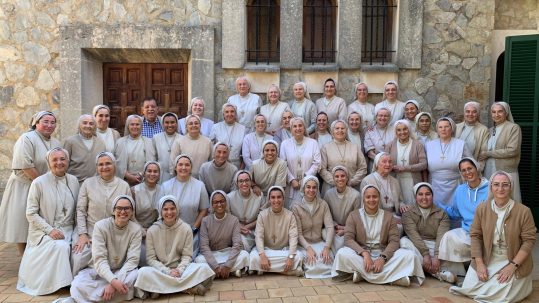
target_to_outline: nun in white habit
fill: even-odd
[[[126,124],[124,132],[125,136],[121,138],[116,142],[114,154],[117,159],[117,176],[126,180],[131,185],[135,185],[142,182],[142,173],[144,166],[147,161],[156,160],[156,153],[151,139],[141,135],[143,117],[136,115],[129,115],[126,120]]]
[[[148,229],[146,243],[146,253],[148,266],[142,267],[139,272],[135,287],[151,293],[151,297],[155,298],[160,294],[183,292],[194,295],[204,295],[211,285],[214,273],[206,263],[192,263],[193,251],[193,236],[190,225],[181,220],[180,216],[181,210],[177,198],[168,194],[159,200],[159,219]]]
[[[79,185],[76,177],[66,173],[69,161],[69,155],[67,151],[58,147],[48,151],[46,157],[50,171],[34,180],[31,185],[27,201],[26,216],[29,222],[28,243],[21,261],[17,286],[18,290],[33,296],[49,294],[63,287],[70,285],[73,278],[69,259],[71,248],[71,235],[73,231],[75,218],[75,200],[79,189]]]
[[[252,188],[252,177],[250,173],[244,170],[239,170],[235,175],[233,180],[235,189],[226,196],[230,200],[229,207],[231,214],[239,218],[241,238],[245,251],[250,251],[255,244],[255,229],[258,215],[265,205],[265,199],[260,195],[255,194]]]
[[[70,288],[71,297],[77,302],[99,302],[103,301],[114,302],[120,302],[133,299],[136,291],[134,285],[137,277],[142,235],[140,225],[131,220],[135,210],[135,204],[132,198],[126,195],[120,195],[113,200],[113,215],[96,223],[92,239],[92,252],[93,260],[92,267],[80,271],[73,281]],[[142,297],[138,290],[137,296]]]

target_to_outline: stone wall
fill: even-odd
[[[509,29],[514,30],[522,30],[539,29],[539,2],[536,0],[513,0],[509,1],[505,0],[496,0],[495,27],[496,30],[505,30]]]
[[[22,132],[26,130],[31,117],[36,111],[46,109],[59,113],[59,109],[63,101],[60,95],[60,27],[79,24],[104,25],[132,24],[141,25],[169,25],[188,26],[209,25],[215,27],[216,45],[220,45],[221,0],[150,0],[146,1],[130,0],[72,0],[58,1],[36,0],[5,0],[0,6],[0,114],[1,118],[0,123],[0,193],[4,187],[10,172],[13,145]],[[215,64],[220,64],[222,50],[215,48]],[[62,124],[62,117],[58,117],[58,123]]]
[[[427,0],[425,4],[424,16],[422,68],[418,75],[409,72],[401,73],[406,82],[411,83],[405,89],[404,94],[419,95],[417,98],[424,102],[436,116],[453,112],[458,120],[461,116],[463,104],[469,100],[478,100],[485,110],[488,104],[489,88],[491,82],[490,67],[490,45],[491,33],[494,26],[494,1],[474,0],[465,1],[455,0]],[[487,110],[482,111],[482,121],[487,121]]]

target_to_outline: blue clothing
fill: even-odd
[[[489,182],[483,177],[479,186],[473,189],[469,187],[467,183],[459,185],[456,189],[453,198],[452,206],[447,206],[437,202],[436,205],[447,213],[451,220],[455,220],[462,219],[461,226],[465,231],[469,233],[471,224],[472,224],[476,207],[482,202],[487,200],[489,188]]]
[[[149,138],[152,138],[154,135],[159,133],[163,131],[160,121],[160,117],[158,117],[155,121],[154,123],[149,122],[146,118],[143,119],[142,128],[142,136]]]

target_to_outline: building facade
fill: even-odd
[[[59,117],[55,136],[62,139],[74,134],[79,114],[90,112],[94,105],[105,103],[119,108],[115,119],[124,119],[127,114],[140,111],[137,104],[146,95],[159,96],[161,111],[173,109],[183,114],[190,98],[201,95],[207,102],[205,116],[218,119],[218,109],[235,90],[235,78],[245,76],[252,81],[252,92],[264,94],[269,84],[277,84],[283,91],[283,100],[291,100],[293,83],[305,81],[313,99],[323,93],[323,79],[332,78],[337,81],[337,94],[350,102],[353,98],[353,85],[361,81],[368,83],[373,103],[380,101],[384,83],[390,79],[399,82],[399,100],[416,99],[424,111],[431,111],[436,117],[452,113],[458,120],[465,102],[475,99],[482,104],[481,121],[488,121],[488,107],[496,96],[497,61],[505,49],[505,36],[539,34],[539,3],[535,0],[406,0],[384,1],[360,0],[291,0],[269,1],[243,0],[102,0],[47,1],[43,0],[5,0],[0,5],[0,177],[0,191],[5,186],[10,170],[13,146],[19,135],[27,129],[31,116],[38,110],[52,110]],[[385,7],[383,20],[374,19],[378,5]],[[380,29],[384,34],[381,39],[377,36]]]

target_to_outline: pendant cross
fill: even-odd
[[[276,238],[275,234],[272,235],[273,242],[275,245],[276,239]]]

